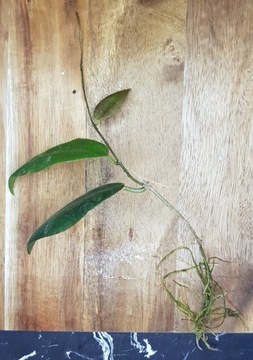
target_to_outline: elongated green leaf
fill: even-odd
[[[112,183],[110,184],[104,185],[96,188],[90,191],[76,199],[64,207],[53,215],[42,225],[36,230],[30,238],[27,245],[27,250],[29,255],[36,241],[42,238],[54,235],[64,231],[68,229],[78,222],[82,218],[91,210],[107,199],[121,190],[125,185],[121,183]]]
[[[94,113],[94,118],[96,122],[98,122],[102,120],[105,120],[110,117],[115,115],[121,108],[127,97],[130,90],[131,89],[124,89],[126,90],[119,91],[112,94],[103,99],[95,108]]]
[[[97,141],[88,139],[83,139],[79,138],[56,146],[36,156],[22,166],[11,175],[9,179],[9,188],[12,194],[14,194],[13,189],[15,181],[17,177],[38,172],[59,163],[75,161],[83,159],[101,157],[107,156],[109,152],[108,148],[103,144]]]

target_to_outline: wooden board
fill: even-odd
[[[2,176],[2,180],[6,178],[6,152],[5,123],[7,120],[8,107],[7,100],[7,74],[8,70],[7,66],[8,48],[7,44],[8,38],[6,18],[7,16],[6,11],[0,1],[0,12],[1,16],[0,27],[0,36],[2,49],[0,57],[0,70],[1,74],[0,91],[1,95],[0,106],[0,117],[6,121],[0,121],[0,134],[1,138],[0,147],[0,154],[1,158],[0,163],[0,168]],[[0,308],[0,326],[3,327],[4,321],[4,288],[5,284],[4,255],[4,245],[5,219],[6,215],[5,210],[5,196],[6,190],[4,181],[1,182],[2,185],[0,189],[0,231],[1,235],[0,242],[0,251],[1,255],[0,260],[0,302],[2,305]]]
[[[87,93],[92,109],[101,98],[112,92],[125,88],[132,88],[127,104],[116,118],[100,127],[120,158],[136,177],[147,180],[167,197],[190,221],[203,240],[207,251],[228,260],[233,260],[233,264],[221,264],[216,272],[220,282],[225,286],[232,304],[242,310],[249,327],[251,323],[252,188],[252,118],[251,114],[252,30],[251,20],[253,9],[250,0],[242,2],[229,0],[206,2],[189,0],[185,39],[186,1],[110,0],[41,2],[34,0],[11,1],[1,4],[2,26],[9,35],[5,37],[6,49],[1,58],[3,84],[7,84],[7,98],[3,105],[3,173],[6,179],[20,165],[33,156],[59,143],[79,137],[97,137],[89,124],[81,93],[79,61],[78,31],[75,12],[79,11],[84,34],[84,65]],[[0,223],[3,232],[2,285],[2,328],[33,330],[168,331],[184,331],[192,329],[168,300],[160,285],[160,273],[156,271],[156,265],[165,253],[188,241],[181,224],[170,211],[149,193],[135,195],[122,192],[92,212],[89,216],[67,232],[38,242],[31,256],[26,255],[26,243],[29,236],[42,221],[65,204],[95,186],[114,181],[130,182],[121,171],[104,160],[96,160],[56,166],[48,171],[18,179],[15,189],[16,197],[12,197],[6,188],[1,194],[4,221]],[[223,330],[247,331],[238,321],[228,321]],[[176,258],[169,264],[172,269],[179,265],[180,259]]]
[[[253,128],[252,97],[253,93],[252,70],[253,63],[252,50],[253,28],[252,20],[253,12],[253,5],[251,1],[244,2],[231,0],[203,1],[188,1],[188,18],[186,32],[186,52],[184,110],[183,118],[184,126],[182,148],[180,188],[180,209],[203,240],[204,246],[210,256],[217,256],[232,263],[220,263],[214,268],[217,279],[223,287],[231,304],[241,311],[248,329],[252,329],[252,297],[253,293],[252,272],[252,254],[253,226],[252,218],[253,202],[253,167],[252,163],[253,153],[252,132]],[[248,331],[246,327],[239,321],[229,319],[220,331]],[[180,330],[184,330],[186,325],[178,315],[174,326]],[[178,243],[186,243],[180,233]]]
[[[128,102],[118,117],[102,127],[104,132],[121,158],[133,172],[154,181],[167,184],[166,192],[176,201],[179,174],[180,136],[182,114],[184,34],[186,11],[186,1],[159,1],[158,6],[149,1],[95,1],[91,2],[61,1],[57,2],[13,1],[6,5],[9,16],[8,67],[9,94],[8,103],[12,113],[5,122],[7,142],[7,176],[28,159],[51,146],[78,137],[94,137],[86,117],[80,86],[78,32],[75,12],[79,11],[84,34],[84,65],[88,98],[92,107],[102,98],[111,92],[131,87],[132,92]],[[6,289],[4,307],[5,316],[4,329],[49,330],[137,330],[172,330],[173,309],[161,290],[160,279],[155,269],[160,248],[173,238],[173,217],[150,195],[134,196],[124,192],[93,212],[83,221],[67,232],[40,242],[30,257],[26,253],[25,246],[29,236],[44,219],[71,200],[97,185],[113,181],[126,181],[124,174],[104,161],[100,160],[58,166],[43,173],[19,179],[15,188],[15,199],[6,191],[5,276]]]

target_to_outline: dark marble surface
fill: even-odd
[[[11,331],[0,331],[0,360],[62,360],[66,359],[75,360],[143,360],[147,359],[156,360],[193,360],[203,359],[207,360],[218,359],[253,360],[253,334],[225,334],[209,335],[209,344],[219,350],[213,351],[207,350],[204,345],[202,351],[196,347],[194,335],[190,334],[136,333],[78,332],[33,332]]]

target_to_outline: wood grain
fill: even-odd
[[[252,43],[253,35],[253,5],[251,1],[218,0],[205,2],[198,0],[188,2],[188,13],[186,47],[184,113],[183,117],[184,125],[181,166],[180,209],[190,221],[197,232],[203,239],[205,247],[210,255],[218,256],[233,263],[221,263],[215,269],[217,278],[223,286],[231,303],[241,311],[248,328],[252,329],[252,288],[252,251],[253,229],[252,215],[253,203],[253,167],[252,163],[253,153],[252,131],[253,127],[252,105],[253,87],[252,77],[253,61]],[[221,331],[248,331],[243,325],[236,320],[229,320]],[[176,330],[186,330],[186,324],[176,315],[175,324]],[[185,242],[181,232],[179,236],[179,243]]]
[[[0,241],[0,290],[0,327],[3,328],[4,326],[4,298],[5,276],[5,265],[4,256],[5,246],[4,242],[5,226],[5,194],[6,162],[6,145],[5,130],[4,121],[0,121],[0,135],[1,139],[0,146],[0,171],[2,175],[2,179],[0,191],[0,232],[1,236]],[[2,119],[6,116],[6,121],[8,121],[7,116],[8,111],[7,94],[7,90],[8,86],[7,81],[7,74],[8,70],[7,66],[8,50],[7,43],[8,39],[7,22],[8,16],[6,7],[0,1],[0,41],[2,49],[0,56],[0,78],[1,76],[0,89],[1,96],[0,103],[0,118]]]
[[[172,2],[160,1],[159,6],[145,2],[134,2],[130,5],[119,2],[110,10],[109,1],[101,3],[91,3],[89,10],[89,19],[87,23],[85,48],[89,49],[86,59],[87,67],[86,72],[88,95],[94,104],[107,94],[118,89],[132,87],[132,92],[121,116],[102,128],[110,140],[120,157],[134,173],[157,182],[166,183],[169,189],[163,189],[175,202],[179,175],[178,170],[183,92],[184,25],[186,2]],[[161,291],[159,275],[155,270],[157,258],[173,239],[175,232],[173,225],[174,218],[149,194],[134,198],[128,194],[120,194],[115,200],[108,202],[103,208],[99,209],[94,217],[86,223],[86,257],[84,275],[85,298],[84,303],[85,321],[91,329],[128,330],[134,329],[141,331],[146,329],[163,331],[172,329],[173,309]],[[89,169],[87,176],[87,187],[94,186],[94,179],[106,181],[126,180],[122,174],[103,163],[102,170],[95,164],[93,170]],[[96,315],[91,317],[89,312]]]
[[[248,328],[252,327],[252,224],[253,194],[252,90],[253,54],[252,49],[253,25],[253,3],[249,0],[188,0],[187,24],[185,39],[186,0],[130,0],[59,1],[11,0],[1,4],[1,43],[4,49],[0,56],[1,86],[1,115],[4,120],[1,124],[1,169],[5,181],[15,169],[33,156],[56,144],[78,137],[96,137],[89,124],[82,98],[80,83],[78,33],[75,12],[79,11],[84,35],[84,67],[87,93],[92,109],[101,98],[112,92],[125,88],[132,88],[128,101],[118,116],[100,127],[121,159],[135,176],[149,181],[180,209],[201,237],[207,253],[232,262],[219,264],[215,269],[216,276],[227,292],[230,303],[241,311]],[[162,256],[177,246],[190,244],[190,237],[182,223],[149,193],[134,195],[122,192],[91,213],[77,225],[65,233],[41,240],[35,247],[31,257],[26,254],[26,241],[41,222],[65,204],[95,186],[114,181],[130,183],[118,168],[113,168],[104,159],[57,166],[43,173],[19,179],[15,188],[16,197],[12,197],[6,188],[0,190],[1,272],[0,298],[1,302],[0,325],[6,329],[48,330],[153,331],[191,331],[191,324],[184,321],[168,300],[160,285],[160,273],[154,269]],[[219,331],[248,331],[240,322],[232,319]],[[188,261],[187,256],[177,256],[166,266],[172,270]],[[181,292],[186,301],[194,302],[187,293]],[[198,284],[192,279],[191,287],[198,290]],[[174,283],[172,290],[179,293]]]
[[[80,105],[82,97],[73,95],[72,91],[79,86],[79,76],[78,72],[79,60],[78,53],[73,51],[77,46],[75,13],[65,8],[64,3],[51,4],[32,1],[9,2],[10,19],[9,36],[9,50],[10,54],[8,66],[11,70],[10,79],[12,95],[10,100],[11,114],[7,125],[8,147],[6,151],[10,154],[8,168],[10,172],[33,156],[49,147],[79,136],[85,136],[84,113]],[[77,297],[82,298],[82,274],[79,256],[83,248],[81,227],[73,229],[64,238],[48,239],[35,250],[34,256],[28,257],[25,251],[26,241],[35,228],[52,213],[69,201],[84,191],[84,164],[75,164],[68,167],[60,166],[54,170],[20,180],[15,188],[16,198],[7,195],[8,232],[5,241],[7,248],[5,261],[8,265],[6,277],[8,280],[7,291],[5,295],[5,329],[69,329],[82,327],[80,316],[76,317],[72,310],[76,307]],[[78,309],[82,311],[81,300]],[[69,26],[62,26],[66,21]]]
[[[75,12],[79,11],[84,33],[84,62],[87,92],[92,107],[103,97],[114,91],[129,87],[133,88],[129,100],[121,114],[109,123],[102,125],[102,129],[121,158],[133,173],[167,186],[157,185],[175,204],[178,200],[179,168],[181,141],[186,4],[185,0],[171,1],[130,1],[112,0],[40,2],[33,0],[10,1],[4,6],[9,15],[8,40],[8,102],[4,111],[10,109],[8,119],[5,115],[6,151],[5,163],[8,177],[17,167],[33,156],[56,144],[78,137],[95,137],[87,121],[81,94],[79,63],[78,33]],[[161,289],[160,276],[154,269],[162,254],[175,243],[177,223],[173,216],[149,194],[133,196],[124,192],[103,205],[66,233],[41,240],[34,249],[32,256],[26,255],[25,245],[29,236],[44,219],[69,201],[99,184],[119,180],[127,181],[124,175],[104,161],[99,160],[58,166],[43,173],[19,179],[15,188],[15,199],[6,191],[5,276],[4,329],[49,330],[163,331],[173,329],[174,310]]]

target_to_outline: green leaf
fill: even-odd
[[[120,183],[113,183],[105,185],[96,188],[90,191],[76,199],[64,207],[53,215],[42,225],[36,230],[30,238],[27,245],[27,250],[29,255],[36,241],[42,238],[54,235],[64,231],[68,229],[78,222],[82,218],[91,210],[110,197],[118,192],[124,188],[124,184]]]
[[[121,108],[127,97],[130,90],[131,89],[124,89],[126,90],[119,91],[112,94],[103,99],[95,108],[94,113],[94,118],[96,122],[100,122],[99,121],[108,119],[110,117],[115,115]]]
[[[12,194],[14,194],[13,190],[15,182],[17,177],[38,172],[59,163],[75,161],[83,159],[92,158],[103,157],[108,155],[109,151],[107,147],[100,142],[94,140],[78,138],[69,142],[64,143],[51,148],[48,150],[36,156],[22,166],[11,175],[9,179],[9,188]]]

